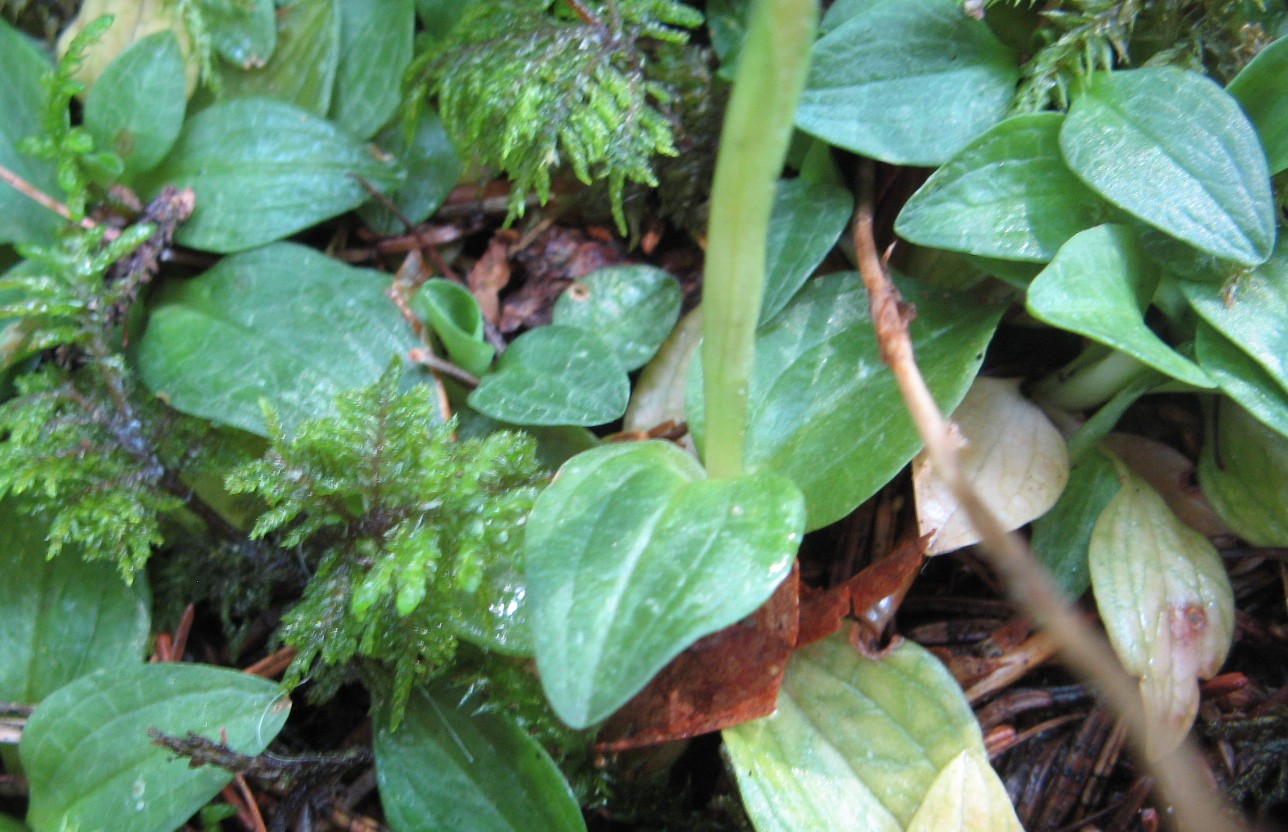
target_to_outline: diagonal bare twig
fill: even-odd
[[[869,298],[869,308],[883,360],[889,364],[907,408],[924,443],[927,455],[981,535],[981,547],[991,565],[1004,580],[1011,596],[1054,641],[1065,664],[1095,686],[1106,705],[1130,728],[1132,743],[1143,761],[1147,724],[1135,680],[1122,669],[1104,637],[1085,622],[1064,599],[1023,540],[1008,530],[982,499],[960,467],[954,433],[932,397],[916,363],[908,327],[914,311],[903,299],[889,276],[877,249],[873,227],[873,162],[865,161],[861,169],[860,195],[852,230],[859,267]],[[1207,832],[1218,829],[1234,832],[1248,829],[1206,776],[1206,764],[1188,741],[1170,755],[1148,763],[1165,795],[1175,809],[1176,827],[1187,832]]]

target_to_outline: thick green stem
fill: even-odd
[[[1114,350],[1093,361],[1086,361],[1082,356],[1053,376],[1038,384],[1034,391],[1035,397],[1048,404],[1070,411],[1083,410],[1100,405],[1109,400],[1138,377],[1150,371],[1148,366],[1124,352]]]
[[[754,358],[754,338],[763,295],[767,233],[775,189],[789,143],[795,110],[802,90],[817,18],[817,0],[756,0],[725,121],[715,173],[711,205],[704,289],[703,362],[706,423],[705,462],[711,478],[732,478],[743,473],[749,390]]]

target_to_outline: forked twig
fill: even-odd
[[[913,314],[888,275],[877,249],[873,227],[873,162],[867,161],[862,165],[859,201],[853,224],[853,237],[860,271],[869,297],[869,309],[883,359],[891,368],[905,404],[924,443],[929,458],[981,536],[981,547],[990,564],[1004,580],[1010,595],[1054,641],[1064,662],[1096,688],[1107,706],[1130,728],[1132,741],[1143,761],[1148,725],[1135,680],[1122,669],[1105,639],[1071,609],[1021,537],[1008,531],[998,517],[988,508],[960,466],[954,434],[932,397],[916,363],[908,327]],[[1202,774],[1206,767],[1196,749],[1187,741],[1171,754],[1148,763],[1176,813],[1177,827],[1188,832],[1247,830],[1236,813]]]

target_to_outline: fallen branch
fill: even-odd
[[[873,162],[862,165],[859,200],[853,223],[853,236],[859,268],[869,297],[869,309],[883,359],[891,368],[907,408],[924,443],[927,455],[981,536],[980,546],[994,570],[1003,578],[1011,596],[1054,642],[1063,661],[1077,674],[1095,686],[1107,707],[1130,729],[1132,743],[1143,761],[1148,728],[1136,681],[1122,669],[1106,640],[1071,608],[1021,537],[1007,530],[962,471],[957,454],[959,440],[932,397],[916,363],[908,326],[914,313],[894,285],[877,250],[873,228]],[[1165,796],[1175,809],[1176,827],[1191,832],[1247,829],[1207,776],[1202,776],[1207,766],[1189,741],[1168,756],[1148,762]]]

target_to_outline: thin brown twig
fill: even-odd
[[[1110,710],[1130,728],[1133,742],[1142,760],[1149,727],[1135,680],[1122,669],[1104,637],[1090,626],[1069,606],[1023,540],[1006,529],[962,471],[957,455],[958,439],[931,396],[916,362],[907,325],[915,312],[903,300],[884,267],[875,242],[873,193],[874,165],[869,160],[862,165],[859,201],[853,224],[853,237],[860,271],[869,297],[869,308],[882,358],[890,367],[931,462],[982,537],[981,547],[993,569],[1003,578],[1011,596],[1054,641],[1064,662],[1095,687]],[[1196,749],[1187,741],[1171,754],[1148,763],[1174,810],[1177,828],[1193,832],[1221,829],[1233,831],[1247,829],[1203,772],[1206,767]]]
[[[18,174],[0,164],[0,181],[4,182],[25,196],[46,208],[56,213],[69,222],[74,221],[67,206],[44,193]],[[77,223],[86,230],[91,230],[98,227],[98,223],[88,218],[82,218]]]

